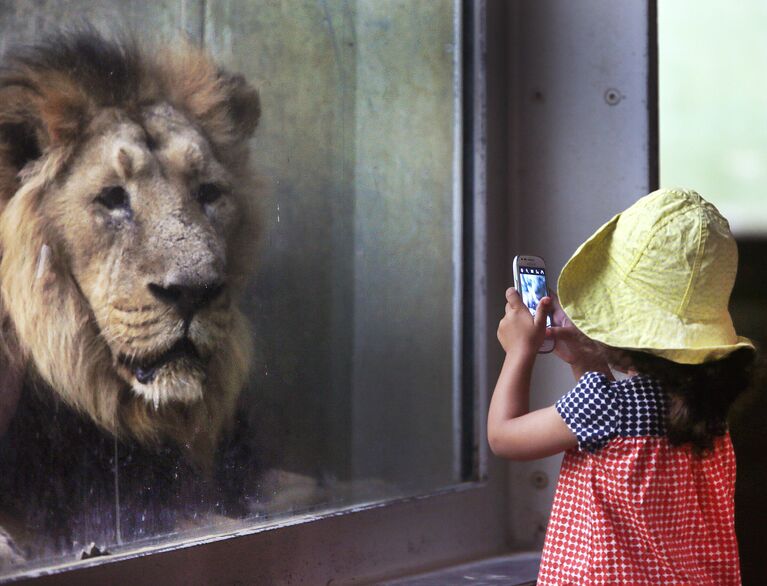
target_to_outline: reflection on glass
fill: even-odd
[[[54,39],[49,26],[80,14],[78,1],[14,6],[0,11],[3,51],[21,42],[56,43],[20,60],[0,82],[0,248],[4,354],[0,366],[0,577],[58,559],[75,559],[277,519],[302,511],[335,508],[428,491],[460,481],[460,415],[457,410],[460,336],[460,114],[457,97],[460,54],[453,1],[214,2],[192,12],[171,0],[136,7],[113,1],[91,13],[95,24],[119,22],[163,35],[184,27],[211,53],[213,61],[180,40],[120,50],[91,33]]]

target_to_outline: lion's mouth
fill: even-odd
[[[200,362],[200,356],[194,344],[187,338],[183,338],[178,341],[166,351],[150,360],[140,359],[131,359],[125,356],[120,357],[120,362],[130,370],[138,382],[145,385],[151,383],[154,379],[158,370],[167,364],[182,359],[188,359],[196,362]]]

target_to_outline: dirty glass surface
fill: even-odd
[[[259,248],[252,257],[253,275],[241,300],[255,349],[232,424],[218,446],[212,466],[202,466],[183,455],[191,448],[168,441],[148,446],[130,436],[116,438],[96,423],[86,409],[70,408],[27,367],[18,407],[9,416],[24,433],[0,438],[1,474],[14,480],[16,500],[5,498],[0,516],[0,576],[10,577],[28,568],[279,521],[291,516],[422,493],[460,482],[461,220],[460,4],[449,0],[288,0],[163,1],[142,3],[49,0],[0,3],[0,51],[46,38],[55,27],[82,23],[83,14],[101,31],[127,30],[171,44],[183,34],[205,47],[223,67],[240,74],[260,92],[261,119],[249,146],[261,187],[253,192],[261,213]]]

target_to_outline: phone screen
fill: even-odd
[[[524,302],[534,317],[541,299],[547,295],[546,273],[545,275],[545,269],[525,266],[519,266],[520,293]],[[547,316],[547,326],[551,327],[551,321],[549,316]]]

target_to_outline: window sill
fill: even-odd
[[[534,586],[540,562],[540,552],[531,552],[513,553],[502,556],[484,559],[460,565],[443,568],[426,573],[405,577],[381,583],[385,586],[457,586],[465,584],[471,584],[475,586],[497,584],[501,584],[521,586]]]

